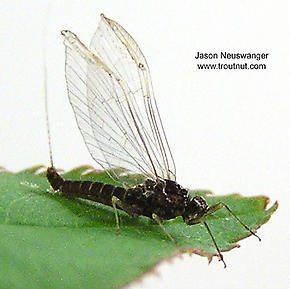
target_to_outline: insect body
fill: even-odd
[[[176,181],[175,165],[167,140],[153,93],[149,69],[145,57],[135,41],[125,29],[116,22],[101,15],[101,21],[88,49],[75,34],[67,30],[62,31],[66,52],[66,80],[69,99],[75,114],[78,125],[91,156],[107,171],[111,178],[120,183],[118,187],[97,182],[83,181],[66,181],[56,171],[51,161],[51,167],[47,169],[47,177],[53,189],[61,192],[64,196],[88,199],[105,204],[114,208],[118,229],[119,223],[117,209],[121,209],[133,217],[144,216],[154,219],[173,242],[174,240],[162,224],[162,220],[169,220],[181,215],[187,225],[203,223],[210,235],[218,253],[219,259],[223,261],[223,257],[205,220],[208,215],[223,207],[246,229],[258,238],[248,227],[239,220],[226,204],[219,203],[210,207],[201,196],[191,197],[186,189],[182,188]],[[144,183],[136,183],[133,187],[121,180],[114,169],[122,167],[130,173],[141,173],[145,178]]]
[[[200,197],[191,198],[186,190],[180,187],[176,182],[169,180],[160,181],[156,182],[148,178],[144,184],[140,184],[131,188],[127,189],[103,183],[86,181],[66,181],[56,172],[54,168],[47,169],[47,177],[54,190],[60,190],[65,196],[84,198],[103,203],[110,206],[115,202],[119,208],[125,211],[130,215],[137,218],[141,215],[151,218],[153,214],[157,215],[160,219],[165,220],[171,219],[181,215],[188,224],[192,222],[191,214],[194,212],[197,216],[206,212],[208,208],[204,200]]]

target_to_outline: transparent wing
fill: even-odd
[[[149,69],[144,56],[133,38],[117,23],[101,15],[101,22],[93,38],[89,50],[71,31],[63,31],[66,49],[66,79],[69,98],[74,111],[78,125],[90,154],[105,169],[124,168],[130,172],[139,173],[151,178],[161,178],[175,179],[175,165],[167,141],[153,94]],[[112,169],[112,175],[114,179],[118,178]]]

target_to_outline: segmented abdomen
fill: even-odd
[[[124,188],[118,187],[108,184],[98,182],[84,181],[66,181],[56,172],[55,168],[52,167],[47,169],[47,177],[52,187],[55,191],[57,190],[61,191],[64,196],[68,197],[88,199],[97,202],[107,205],[112,206],[112,196],[115,196],[123,201],[126,190]]]

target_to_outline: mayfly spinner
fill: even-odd
[[[115,212],[117,226],[119,229],[119,220],[117,209],[122,210],[134,217],[145,216],[156,221],[171,240],[175,241],[162,224],[162,220],[169,220],[181,215],[187,225],[203,223],[213,242],[220,260],[225,264],[223,257],[206,221],[206,217],[224,207],[243,227],[260,240],[258,236],[245,225],[230,209],[225,203],[219,203],[209,207],[204,199],[199,196],[191,197],[186,189],[182,188],[176,181],[176,172],[173,157],[167,140],[153,93],[149,69],[145,58],[137,44],[130,34],[116,22],[107,18],[102,14],[99,26],[91,41],[89,48],[82,43],[75,34],[67,30],[61,31],[64,38],[66,58],[66,80],[69,99],[75,114],[77,123],[89,151],[94,160],[102,166],[115,181],[120,181],[122,186],[115,186],[98,182],[82,181],[66,181],[58,174],[51,161],[51,167],[47,169],[47,177],[53,189],[59,191],[65,196],[92,200],[113,207]],[[116,174],[116,168],[123,168],[129,172],[139,173],[145,176],[144,182],[131,187]]]

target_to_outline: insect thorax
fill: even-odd
[[[187,204],[190,200],[188,195],[188,191],[184,189],[178,184],[174,181],[168,180],[157,180],[147,179],[144,184],[141,184],[132,188],[128,189],[124,197],[124,201],[128,204],[133,207],[137,215],[143,215],[151,218],[153,213],[157,215],[162,219],[171,219],[183,215],[186,209]]]

